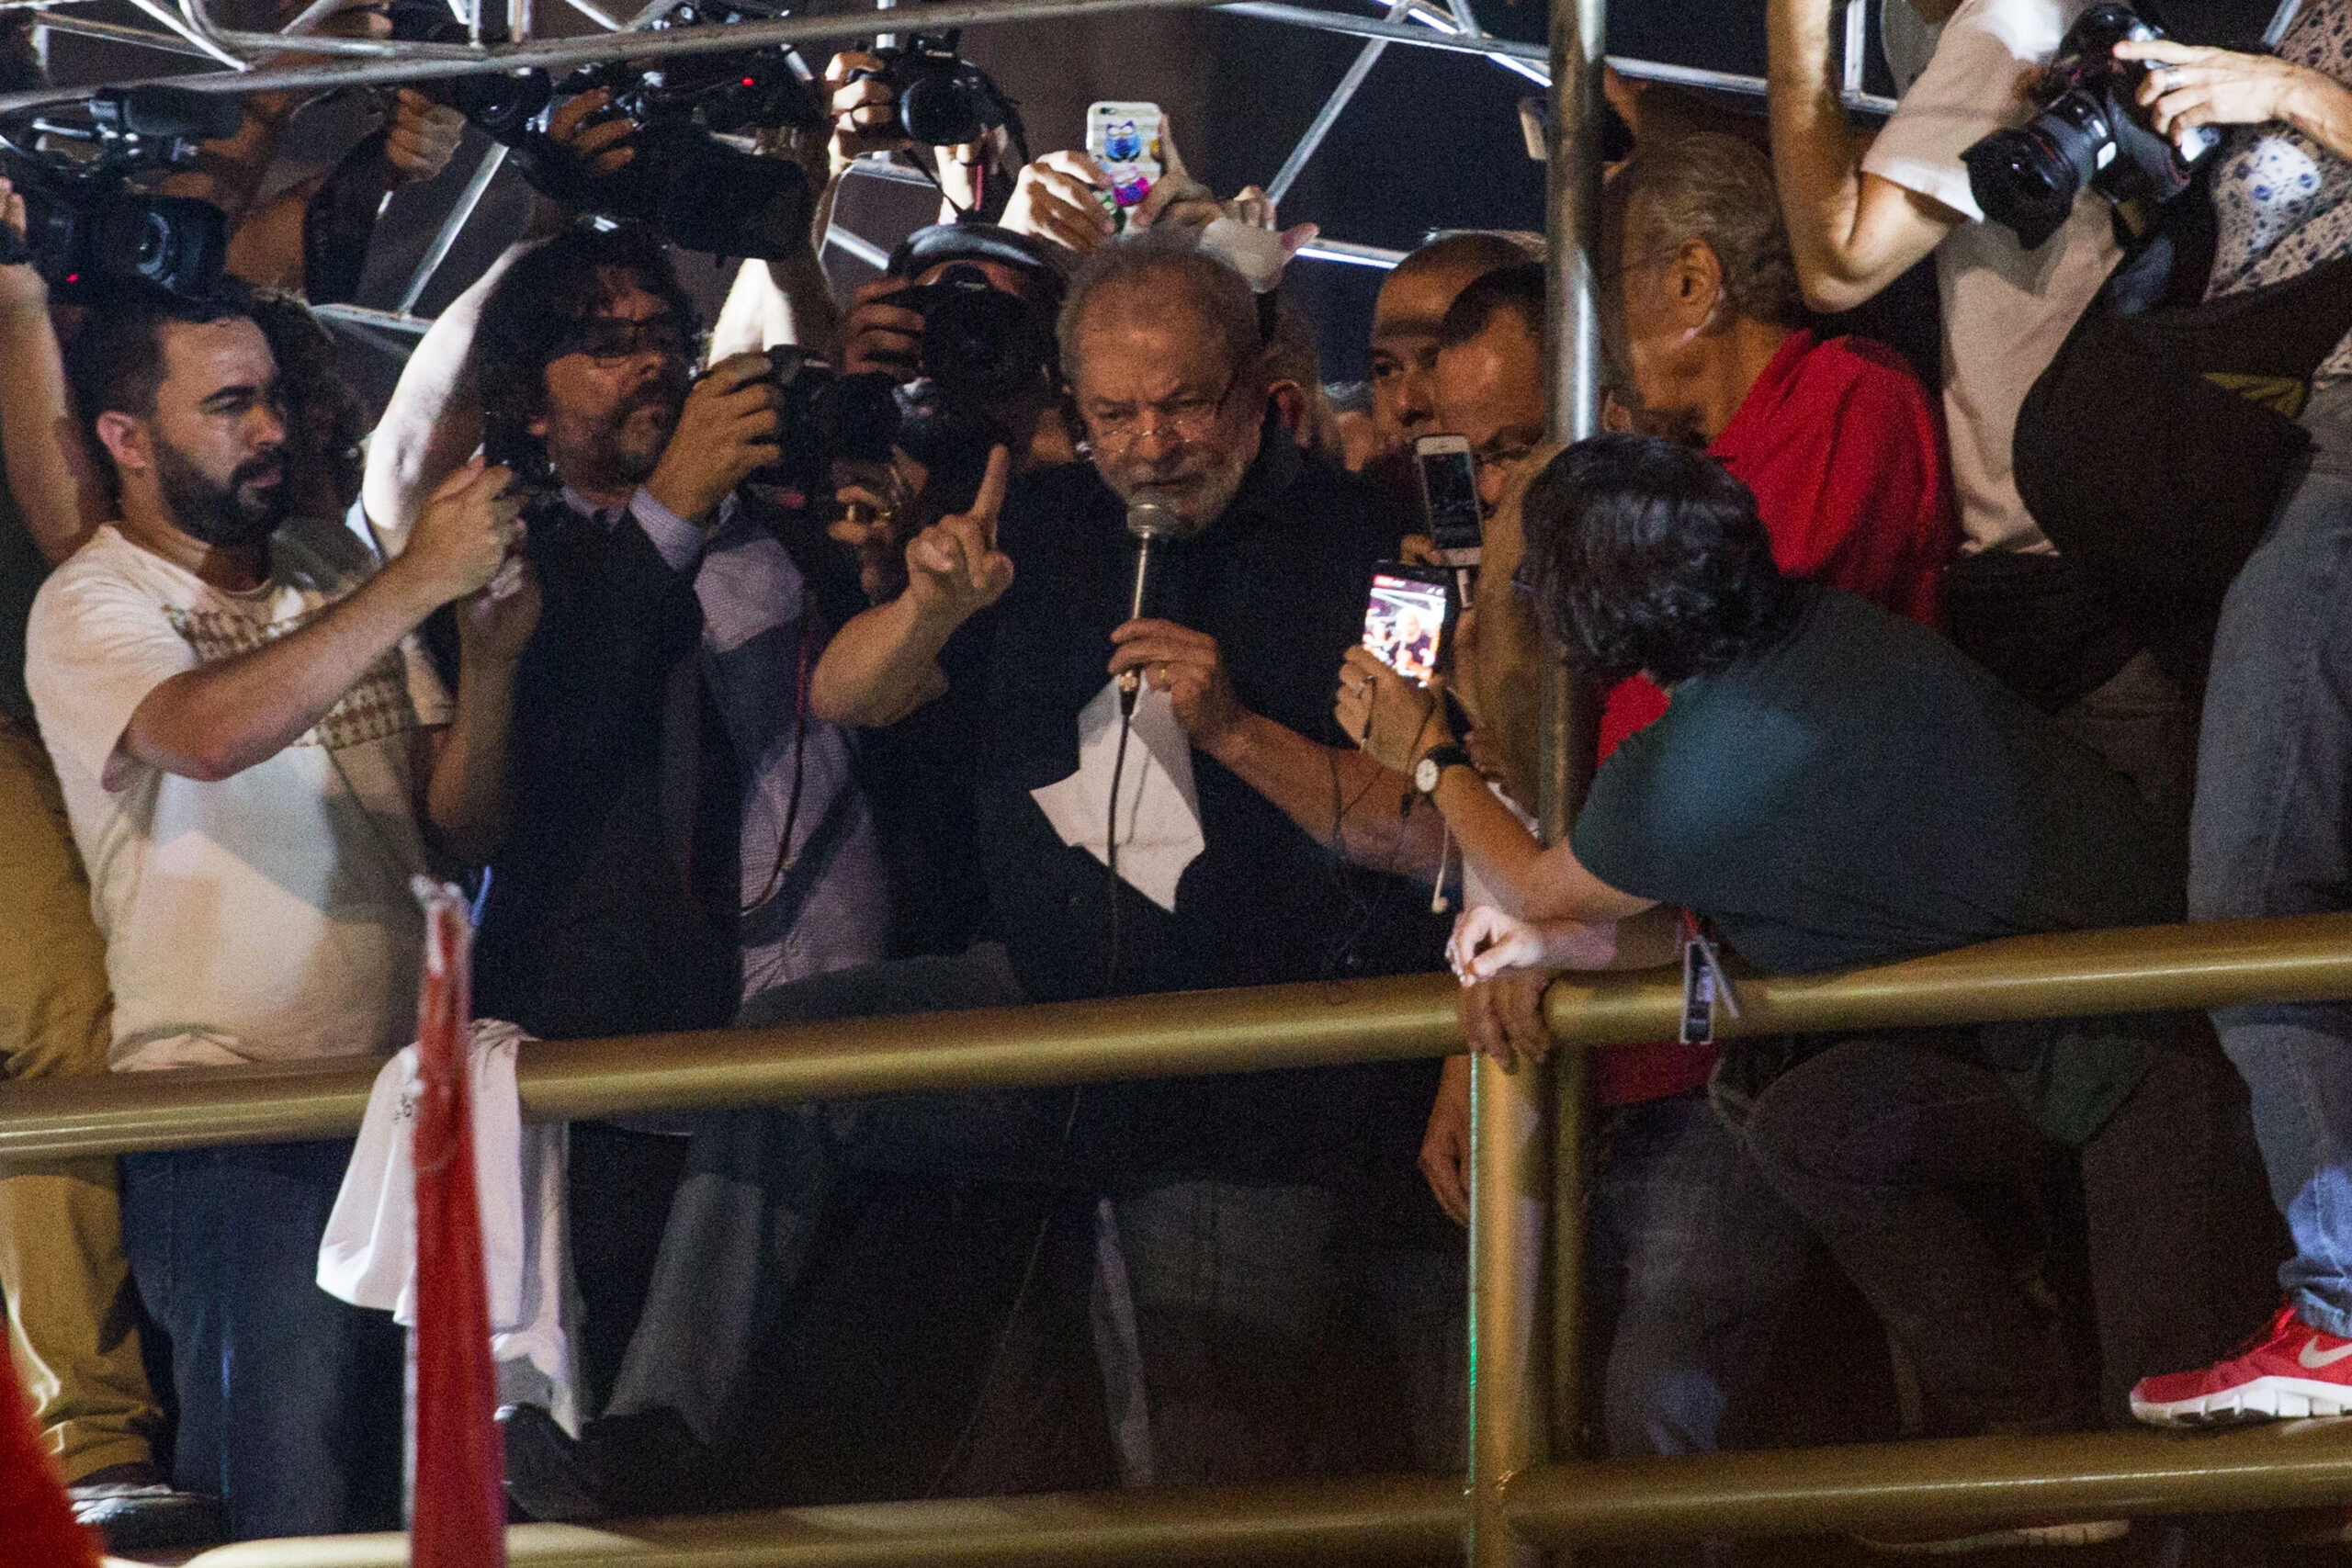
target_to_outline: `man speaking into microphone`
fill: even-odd
[[[810,710],[829,721],[885,727],[933,700],[972,704],[979,747],[974,831],[989,896],[989,925],[1033,1002],[1351,977],[1434,967],[1444,930],[1404,872],[1436,864],[1434,814],[1402,810],[1412,786],[1348,745],[1326,746],[1329,662],[1360,637],[1371,568],[1394,556],[1405,526],[1370,486],[1304,452],[1270,412],[1271,370],[1256,297],[1223,260],[1155,234],[1098,249],[1071,281],[1057,334],[1091,459],[1006,479],[1001,453],[972,512],[945,519],[910,542],[908,591],[845,626],[814,671]],[[1344,1216],[1379,1165],[1409,1175],[1419,1110],[1406,1099],[1428,1072],[1408,1064],[1090,1087],[1069,1126],[1068,1155],[1122,1200],[1120,1224],[1136,1288],[1157,1477],[1162,1483],[1275,1478],[1344,1464],[1315,1411],[1245,1407],[1235,1402],[1298,1396],[1307,1363],[1281,1364],[1319,1341]],[[1140,678],[1136,740],[1164,701],[1188,746],[1201,848],[1176,877],[1170,908],[1114,876],[1093,850],[1066,841],[1035,795],[1080,773],[1082,722],[1122,723],[1110,690],[1130,672]],[[1153,1234],[1217,1234],[1216,1258],[1159,1268]],[[1137,546],[1130,519],[1151,538],[1146,614],[1136,615]],[[1253,1295],[1254,1324],[1218,1319],[1203,1303]],[[1145,751],[1136,744],[1123,759],[1131,784]]]

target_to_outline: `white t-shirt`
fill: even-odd
[[[2026,73],[2052,58],[2066,28],[2092,0],[1965,0],[1934,39],[1934,51],[1863,159],[1862,170],[1931,198],[1966,218],[1936,252],[1942,311],[1946,412],[1965,550],[2048,551],[2052,548],[2024,506],[2012,478],[2012,441],[2019,406],[2119,260],[2108,202],[2086,189],[2079,195],[2067,224],[2043,246],[2024,251],[2007,228],[1983,219],[1960,153],[1991,131],[2025,123],[2036,110],[2020,87]],[[1915,62],[1890,60],[1899,81]]]
[[[292,632],[353,591],[376,569],[372,554],[340,524],[293,520],[273,540],[271,581],[249,593],[227,593],[104,527],[41,587],[28,623],[27,679],[92,885],[115,1002],[110,1063],[116,1071],[358,1055],[393,1051],[413,1037],[424,923],[408,880],[426,864],[414,813],[424,728],[448,722],[449,698],[412,637],[379,660],[318,726],[276,755],[219,783],[199,782],[129,761],[110,791],[101,777],[136,707],[164,680]]]

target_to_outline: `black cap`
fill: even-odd
[[[934,225],[913,231],[891,252],[886,275],[896,277],[911,277],[943,264],[958,261],[989,261],[1013,266],[1036,275],[1056,298],[1059,298],[1076,259],[1061,247],[987,222]]]

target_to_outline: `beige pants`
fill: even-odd
[[[161,1422],[145,1374],[128,1290],[114,1159],[98,1157],[0,1165],[0,1289],[7,1299],[10,1353],[49,1450],[69,1483],[107,1466],[151,1459],[149,1437]],[[102,940],[93,922],[87,881],[73,841],[55,774],[39,741],[22,727],[0,717],[0,1072],[10,1078],[106,1072],[111,1018]]]

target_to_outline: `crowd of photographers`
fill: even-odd
[[[0,1047],[10,1077],[384,1056],[414,1035],[425,874],[474,897],[473,1008],[537,1039],[586,1039],[1453,969],[1469,1045],[1509,1065],[1549,1051],[1541,998],[1560,971],[1681,964],[1681,1036],[1596,1057],[1589,1235],[1599,1377],[1585,1418],[1608,1453],[1678,1453],[1883,1432],[1954,1437],[2352,1412],[2351,1018],[2335,1003],[1714,1042],[1738,966],[1800,975],[2036,933],[2340,910],[2352,880],[2352,660],[2338,601],[2352,510],[2352,0],[2282,6],[2264,44],[2193,46],[2080,0],[1912,0],[1888,12],[1899,107],[1865,143],[1829,74],[1830,0],[1771,0],[1769,127],[1612,82],[1631,152],[1607,180],[1600,276],[1611,434],[1551,444],[1542,243],[1498,230],[1436,236],[1387,275],[1371,321],[1369,408],[1333,399],[1280,275],[1305,241],[1255,189],[1219,200],[1175,154],[1137,204],[1085,152],[1029,157],[1018,113],[947,46],[836,56],[797,120],[781,55],[658,80],[616,69],[394,94],[338,162],[286,178],[287,99],[164,129],[155,99],[102,108],[88,136],[113,186],[0,188],[0,448],[14,519],[0,530],[11,691],[0,689]],[[1472,1058],[1054,1088],[987,1088],[573,1125],[568,1137],[573,1366],[502,1394],[509,1496],[526,1517],[568,1520],[820,1498],[785,1433],[823,1402],[811,1362],[890,1358],[928,1307],[982,1316],[939,1451],[876,1489],[1226,1483],[1457,1465]],[[13,1166],[0,1178],[0,1267],[14,1364],[79,1514],[122,1547],[397,1527],[403,1339],[390,1320],[322,1290],[321,1250],[354,1147],[332,1139]],[[443,166],[468,118],[509,144],[540,195],[533,229],[435,321],[371,432],[312,303],[350,297],[387,190]],[[920,164],[944,209],[842,301],[809,246],[854,158]],[[847,1219],[882,1190],[951,1211],[1009,1288],[850,1290],[908,1237]],[[1568,836],[1535,835],[1536,689],[1565,651],[1598,699],[1597,774]],[[1901,354],[1827,325],[1927,262],[1939,281],[1942,404]],[[2076,1545],[2123,1536],[2122,1521],[2062,1521],[1888,1550]],[[748,256],[707,333],[672,250]],[[1366,633],[1373,577],[1447,606]],[[120,254],[89,214],[120,209],[167,240]],[[447,25],[392,7],[337,24],[413,38]],[[2185,1561],[2180,1532],[2142,1529],[2151,1561]],[[892,1419],[940,1418],[901,1386]]]

